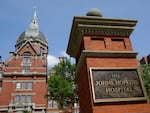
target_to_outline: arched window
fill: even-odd
[[[23,54],[24,58],[23,56],[23,62],[26,63],[30,63],[30,57],[33,55],[29,52],[24,52]]]
[[[40,56],[43,56],[44,52],[44,48],[42,46],[40,49]]]

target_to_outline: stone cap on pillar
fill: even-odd
[[[98,13],[94,13],[97,15],[93,16],[90,11],[87,14],[87,16],[75,16],[73,19],[72,27],[71,31],[68,45],[67,49],[67,53],[72,57],[77,57],[77,54],[81,45],[81,43],[83,36],[87,35],[112,36],[124,36],[129,37],[133,31],[135,26],[137,22],[138,21],[133,19],[129,19],[111,18],[106,18],[102,17],[102,16],[101,12],[98,17]]]

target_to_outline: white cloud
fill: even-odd
[[[65,51],[62,51],[60,52],[61,56],[66,57],[71,60],[71,62],[75,64],[75,59],[69,56]]]
[[[48,66],[49,68],[53,67],[59,63],[59,57],[54,56],[49,54],[47,58],[48,62]],[[74,58],[71,58],[70,57],[65,51],[61,51],[60,53],[60,57],[67,57],[69,59],[70,58],[71,60],[72,63],[76,63],[75,62]]]
[[[48,67],[52,67],[58,64],[59,62],[59,58],[56,57],[52,55],[48,55],[47,59],[48,61]]]
[[[60,52],[61,56],[69,58],[71,57],[64,51],[62,51]]]

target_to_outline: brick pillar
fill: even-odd
[[[137,64],[137,60],[136,58],[137,52],[134,52],[130,40],[130,36],[137,22],[136,20],[122,19],[110,18],[106,18],[99,16],[79,16],[74,17],[71,32],[67,50],[67,53],[72,57],[76,58],[77,67],[76,72],[78,82],[78,86],[80,103],[80,112],[83,113],[132,113],[130,112],[139,113],[150,113],[150,106],[147,102],[147,99],[144,87],[143,86],[142,81],[137,70],[138,65]]]

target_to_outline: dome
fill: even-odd
[[[102,17],[102,14],[100,10],[96,8],[93,8],[89,10],[86,15],[89,16],[97,16]]]
[[[46,38],[42,32],[38,32],[40,33],[36,36],[27,36],[25,33],[25,31],[22,33],[21,34],[17,40],[16,43],[17,46],[18,44],[27,40],[33,39],[34,41],[38,41],[48,44],[47,40],[46,39]]]
[[[38,23],[38,19],[36,15],[36,9],[34,12],[34,15],[32,19],[31,20],[31,24],[30,22],[29,26],[26,31],[22,32],[18,39],[17,38],[16,45],[20,45],[21,43],[21,45],[26,41],[28,40],[35,41],[39,42],[43,44],[48,45],[48,43],[46,39],[46,38],[42,32],[40,32]]]

